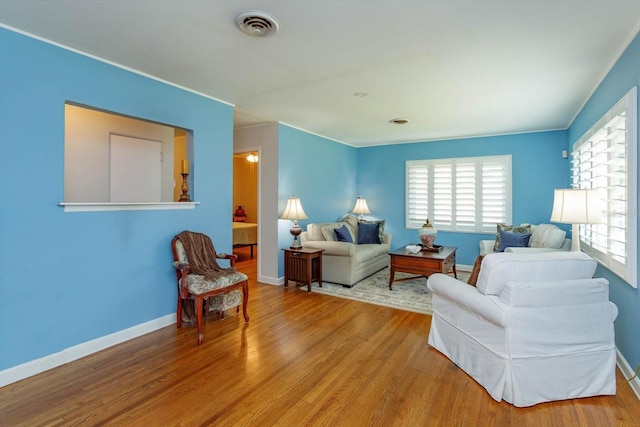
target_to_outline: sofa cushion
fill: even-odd
[[[370,223],[360,222],[358,225],[358,237],[357,244],[380,244],[379,229],[380,223]]]
[[[347,226],[347,224],[343,225],[339,228],[335,228],[334,230],[335,240],[342,242],[354,243],[353,242],[353,238],[350,231]]]
[[[309,223],[307,226],[307,239],[311,241],[324,241],[326,240],[322,232],[322,226],[324,226],[328,224],[313,223]]]
[[[531,234],[531,226],[530,224],[518,226],[511,225],[507,225],[502,223],[497,223],[497,229],[496,240],[494,246],[494,251],[498,253],[499,249],[501,236],[500,235],[500,231],[509,231],[514,233],[527,234]]]
[[[360,245],[355,245],[355,253],[353,257],[353,261],[354,265],[362,264],[383,254],[388,254],[389,250],[388,245],[384,244],[362,244]]]
[[[508,231],[501,230],[499,233],[500,237],[500,243],[498,248],[498,252],[503,252],[508,247],[526,247],[529,245],[529,241],[531,237],[531,234],[525,234],[515,233]]]
[[[558,249],[562,246],[567,232],[552,224],[541,224],[539,225],[532,225],[531,238],[529,244],[530,247],[539,248],[547,248]]]
[[[582,252],[566,251],[556,252],[528,253],[495,253],[486,255],[482,261],[481,267],[476,287],[479,292],[489,295],[500,295],[506,283],[512,281],[524,281],[531,282],[555,280],[585,279],[593,277],[597,264],[595,260]]]

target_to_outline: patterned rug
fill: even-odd
[[[419,313],[432,314],[431,295],[426,285],[426,278],[422,277],[403,281],[396,281],[402,278],[416,276],[408,273],[396,273],[394,282],[390,291],[388,286],[389,269],[386,268],[356,283],[351,289],[334,283],[324,282],[321,289],[315,281],[312,285],[312,292],[335,296]],[[469,273],[463,272],[458,272],[458,279],[466,281]],[[306,286],[299,288],[306,290]]]

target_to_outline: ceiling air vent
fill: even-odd
[[[235,16],[235,21],[236,25],[240,30],[249,35],[256,36],[265,36],[273,34],[279,30],[279,24],[275,17],[265,12],[252,10],[242,12]]]

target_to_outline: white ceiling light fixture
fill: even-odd
[[[240,12],[235,18],[235,24],[240,30],[248,35],[262,37],[276,33],[279,29],[279,23],[275,17],[265,12],[254,10]]]

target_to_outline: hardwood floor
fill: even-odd
[[[250,276],[249,325],[232,311],[222,322],[212,315],[206,322],[204,344],[198,348],[195,328],[171,326],[0,389],[0,426],[122,425],[127,426],[294,426],[313,425],[358,426],[637,426],[640,419],[640,403],[618,372],[618,395],[547,403],[528,408],[516,408],[504,402],[496,402],[476,383],[426,342],[430,321],[429,316],[313,293],[292,285],[288,289],[256,283],[256,265],[245,250],[237,267]]]

